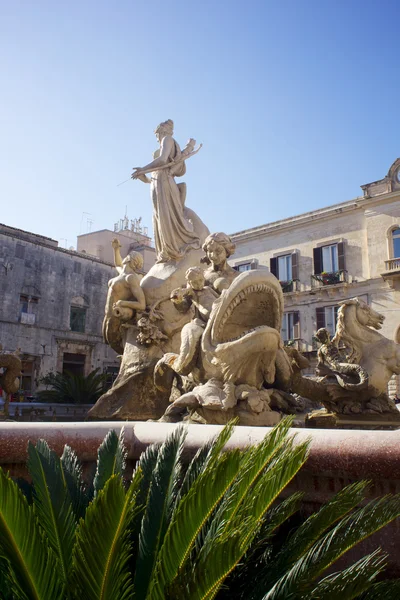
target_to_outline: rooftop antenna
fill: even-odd
[[[86,212],[82,212],[80,227],[80,235],[82,234],[83,224],[84,219],[85,215],[88,217],[92,217],[91,213]]]
[[[87,219],[87,232],[91,232],[91,228],[93,223],[94,223],[94,220],[92,219]]]

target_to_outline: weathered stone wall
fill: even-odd
[[[108,366],[118,366],[115,353],[103,343],[101,328],[107,291],[107,282],[114,274],[114,267],[97,259],[59,248],[54,240],[1,225],[0,233],[0,341],[7,352],[21,347],[22,358],[35,361],[35,379],[49,372],[62,369],[63,352],[85,354],[85,373],[95,368],[104,369]],[[71,304],[86,309],[85,330],[81,333],[70,330],[70,314]],[[29,306],[30,324],[22,322],[24,317],[21,313],[21,296],[33,299]]]

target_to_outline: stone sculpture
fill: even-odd
[[[151,196],[153,204],[153,227],[155,244],[157,255],[157,262],[179,261],[189,249],[200,249],[200,239],[188,212],[185,208],[186,190],[186,183],[177,184],[174,178],[183,176],[186,171],[185,161],[193,152],[195,141],[191,139],[183,153],[173,137],[173,121],[169,119],[158,126],[155,131],[156,136],[160,146],[154,153],[154,160],[145,166],[135,168],[132,178],[151,184]],[[151,179],[145,175],[151,171]]]
[[[152,162],[134,171],[131,178],[150,183],[157,262],[141,281],[137,272],[141,266],[141,259],[134,252],[122,261],[117,240],[113,242],[118,276],[110,281],[104,324],[105,340],[122,355],[120,372],[112,388],[100,398],[88,415],[93,418],[181,420],[194,412],[207,423],[224,423],[236,416],[243,425],[273,425],[286,413],[300,412],[304,407],[304,398],[322,404],[327,410],[337,414],[398,414],[394,404],[387,396],[387,384],[393,373],[400,373],[400,346],[377,333],[384,318],[357,298],[344,302],[339,310],[337,331],[332,341],[324,328],[316,334],[321,345],[318,353],[319,365],[314,378],[302,376],[302,370],[310,364],[295,348],[285,347],[280,334],[283,311],[283,296],[281,284],[266,268],[239,273],[227,262],[236,249],[229,236],[221,232],[211,234],[196,214],[185,206],[186,184],[174,181],[186,172],[185,161],[196,153],[194,140],[190,139],[182,152],[173,137],[173,123],[170,119],[157,126],[156,135],[160,145]]]
[[[0,386],[6,394],[4,406],[4,416],[8,418],[8,408],[11,394],[16,393],[20,387],[20,382],[19,378],[21,375],[22,364],[19,355],[19,350],[12,354],[3,352],[2,346],[0,343],[0,368],[4,371],[0,376]]]
[[[104,324],[105,338],[121,356],[121,365],[119,374],[111,389],[103,395],[89,413],[90,418],[143,419],[161,416],[168,404],[168,396],[156,389],[153,380],[154,365],[166,352],[179,352],[182,327],[191,320],[191,312],[180,312],[170,300],[172,292],[185,284],[185,274],[190,267],[198,267],[203,254],[201,246],[210,232],[194,211],[186,206],[186,183],[176,183],[175,178],[184,175],[186,170],[185,161],[197,153],[200,148],[194,149],[195,141],[191,138],[182,152],[173,137],[173,122],[169,120],[159,124],[155,132],[160,145],[154,154],[154,160],[147,165],[134,171],[132,178],[150,184],[153,207],[153,221],[155,242],[157,253],[157,262],[139,283],[143,296],[136,290],[124,288],[126,296],[116,296],[111,283]],[[139,302],[140,306],[128,306],[133,310],[131,318],[125,302]],[[120,299],[122,304],[114,307]]]
[[[144,311],[146,307],[146,300],[142,289],[140,286],[140,278],[139,273],[143,266],[143,256],[138,252],[132,252],[122,259],[120,252],[121,245],[117,238],[112,241],[112,246],[114,250],[114,259],[115,265],[118,275],[108,282],[108,293],[106,302],[105,313],[103,324],[103,336],[105,341],[119,354],[123,354],[123,346],[120,326],[122,322],[127,322],[131,321],[137,311]]]

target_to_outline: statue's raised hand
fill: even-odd
[[[111,243],[113,249],[115,250],[119,248],[121,248],[121,244],[117,238],[114,238]]]

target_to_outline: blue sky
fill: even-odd
[[[151,226],[151,206],[148,186],[135,181],[116,186],[130,175],[131,168],[148,163],[157,144],[152,131],[159,122],[171,117],[175,122],[175,136],[182,147],[190,136],[203,143],[202,151],[188,162],[185,180],[188,186],[187,205],[200,215],[211,230],[232,232],[360,196],[360,185],[383,177],[400,152],[399,119],[400,78],[399,3],[394,0],[352,0],[208,1],[74,1],[4,1],[0,3],[1,104],[0,117],[0,222],[59,239],[62,245],[76,245],[76,235],[88,230],[86,213],[92,214],[92,230],[110,228],[127,210],[130,218],[142,216],[145,225]]]

